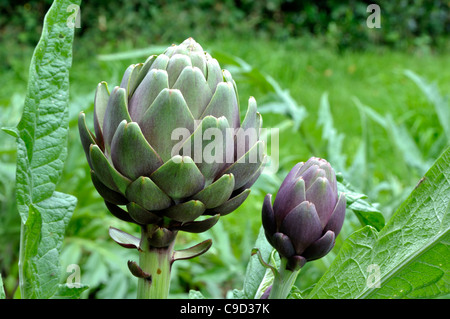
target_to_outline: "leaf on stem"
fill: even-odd
[[[140,250],[140,240],[139,238],[134,236],[119,229],[110,226],[109,230],[109,234],[110,236],[115,242],[123,247],[128,248],[135,248],[139,250]]]
[[[181,260],[190,259],[201,255],[208,251],[212,244],[212,240],[208,239],[198,244],[188,248],[182,250],[174,251],[172,259],[172,264],[174,261]]]

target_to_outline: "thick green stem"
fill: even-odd
[[[300,269],[295,271],[291,271],[286,269],[286,265],[287,261],[285,258],[281,258],[281,264],[279,269],[275,276],[269,297],[269,299],[286,299],[291,290],[300,271]]]
[[[171,271],[171,261],[172,261],[174,241],[172,241],[167,247],[159,248],[150,246],[147,237],[147,232],[143,227],[139,259],[139,266],[142,270],[144,272],[152,276],[148,278],[138,278],[138,286],[137,299],[167,299],[169,294]]]

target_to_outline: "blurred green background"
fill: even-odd
[[[367,6],[373,1],[355,1],[227,0],[150,1],[138,0],[109,2],[94,0],[81,3],[80,27],[76,29],[71,80],[69,155],[58,190],[77,196],[78,204],[67,232],[62,255],[62,282],[70,273],[64,272],[69,264],[80,264],[82,282],[90,286],[83,298],[135,298],[136,282],[125,265],[128,259],[137,260],[137,252],[121,248],[108,237],[108,228],[112,226],[137,234],[138,228],[113,218],[92,186],[87,163],[78,138],[77,115],[82,109],[92,118],[94,90],[100,80],[116,86],[128,64],[143,62],[150,53],[162,53],[165,46],[193,37],[234,75],[239,91],[241,112],[245,112],[248,96],[255,96],[263,114],[264,128],[280,128],[279,171],[264,173],[255,185],[249,198],[237,211],[221,219],[213,229],[203,234],[180,234],[175,248],[182,248],[208,238],[213,238],[213,246],[207,254],[192,260],[174,263],[171,297],[186,297],[191,289],[200,290],[206,297],[227,298],[233,288],[241,289],[246,266],[260,227],[260,214],[263,196],[269,192],[274,194],[289,169],[296,163],[314,156],[325,157],[358,192],[367,194],[369,201],[382,212],[387,221],[448,143],[450,138],[450,58],[449,54],[450,6],[449,1],[378,1],[381,11],[381,28],[367,28]],[[44,16],[52,1],[0,1],[0,127],[15,126],[19,122],[27,85],[28,69],[33,50],[39,39]],[[20,220],[14,203],[15,159],[15,139],[0,132],[0,268],[8,297],[17,297]],[[306,264],[297,283],[301,291],[310,288],[325,271],[347,236],[362,226],[355,215],[348,209],[345,225],[333,251],[326,258]]]

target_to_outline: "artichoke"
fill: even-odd
[[[281,257],[287,259],[287,269],[294,271],[300,268],[307,262],[323,257],[334,247],[335,241],[342,227],[346,209],[345,193],[338,194],[336,177],[333,169],[327,161],[323,159],[312,157],[305,163],[298,163],[287,175],[280,187],[272,207],[272,194],[267,194],[264,200],[262,211],[262,221],[266,237],[270,244],[277,250]]]
[[[148,238],[152,247],[166,247],[173,241],[178,231],[203,232],[213,226],[220,217],[233,211],[242,204],[249,194],[251,186],[259,176],[263,167],[263,143],[259,137],[261,121],[253,96],[249,100],[245,117],[241,123],[237,88],[229,72],[221,69],[217,60],[212,58],[194,39],[190,38],[178,45],[172,45],[161,54],[151,56],[143,63],[131,65],[126,70],[120,84],[110,92],[105,81],[98,84],[94,102],[94,134],[87,128],[84,113],[79,114],[79,130],[82,143],[91,171],[92,182],[111,213],[120,219],[142,225],[150,225]],[[202,215],[211,216],[196,221]]]

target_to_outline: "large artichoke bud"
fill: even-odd
[[[229,72],[221,69],[218,62],[205,52],[197,42],[190,38],[179,45],[170,46],[163,54],[151,56],[144,63],[132,65],[127,69],[120,84],[110,92],[105,81],[99,84],[95,95],[94,116],[94,135],[87,129],[84,112],[79,115],[79,128],[81,139],[90,167],[93,184],[104,200],[111,213],[121,219],[141,225],[154,225],[147,235],[152,246],[165,247],[173,241],[178,231],[202,232],[213,226],[220,216],[230,213],[243,203],[249,194],[249,188],[255,182],[262,170],[263,142],[259,140],[261,117],[256,108],[256,101],[250,97],[245,118],[240,122],[239,104],[236,86]],[[195,221],[200,215],[209,215],[213,217]],[[118,206],[126,204],[126,210]]]
[[[326,160],[312,157],[305,163],[298,163],[288,174],[280,187],[272,207],[272,194],[267,194],[264,201],[262,212],[262,221],[266,236],[271,245],[278,251],[281,257],[287,259],[287,268],[293,271],[302,267],[305,263],[325,256],[334,246],[336,238],[342,227],[346,209],[346,201],[344,193],[338,194],[336,178],[334,170]]]

